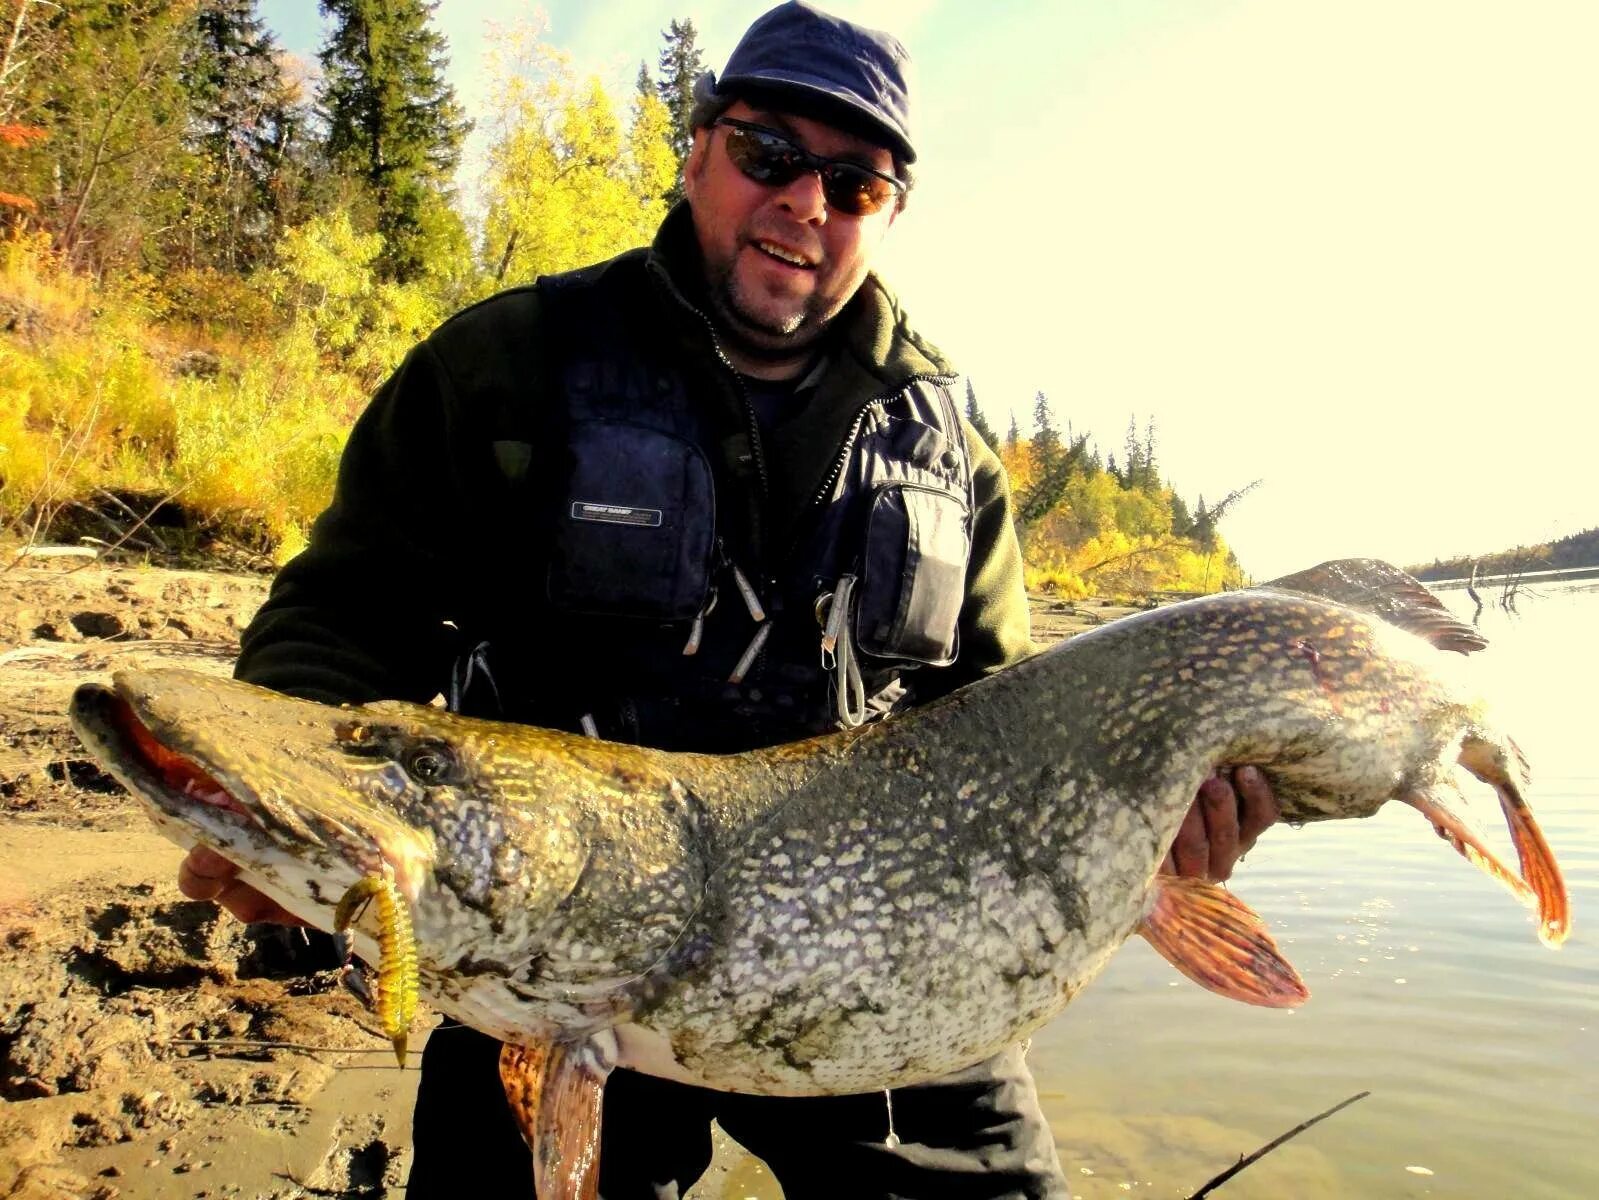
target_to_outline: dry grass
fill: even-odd
[[[13,313],[11,331],[0,334],[0,526],[26,540],[43,537],[60,511],[102,492],[180,497],[182,506],[202,523],[264,528],[280,561],[303,545],[304,529],[330,496],[339,455],[351,423],[364,400],[373,365],[363,361],[361,378],[352,377],[319,346],[313,313],[294,313],[265,328],[266,305],[234,279],[184,277],[171,297],[146,276],[100,285],[64,270],[41,241],[15,238],[0,245],[0,314]],[[215,354],[218,370],[210,379],[180,373],[176,368],[186,351]],[[247,318],[243,326],[226,324],[216,315],[233,309]]]

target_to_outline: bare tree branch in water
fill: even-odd
[[[1517,547],[1515,556],[1505,574],[1500,601],[1501,609],[1518,616],[1517,601],[1522,594],[1537,595],[1531,588],[1525,586],[1525,577],[1530,567],[1537,565],[1538,559],[1524,547]]]

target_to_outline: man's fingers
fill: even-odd
[[[1224,775],[1217,774],[1207,779],[1201,786],[1196,806],[1201,812],[1207,837],[1208,851],[1205,872],[1211,880],[1227,881],[1240,852],[1240,823],[1239,804],[1232,782]]]
[[[191,848],[179,868],[178,885],[181,892],[190,899],[216,900],[221,892],[238,875],[238,866],[202,844]]]
[[[1255,766],[1242,766],[1233,771],[1233,783],[1238,796],[1239,828],[1239,853],[1247,852],[1262,833],[1280,818],[1280,809],[1274,794],[1263,773]]]
[[[215,901],[242,922],[270,922],[303,926],[303,921],[238,877],[239,867],[206,846],[195,845],[179,866],[178,885],[183,895],[191,899]]]
[[[1196,802],[1187,812],[1171,848],[1171,855],[1178,875],[1203,878],[1209,867],[1208,841],[1200,803]]]
[[[292,925],[305,925],[302,920],[285,910],[276,902],[242,881],[235,880],[224,886],[214,899],[242,923],[267,922]]]

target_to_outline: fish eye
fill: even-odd
[[[456,760],[449,748],[439,743],[425,743],[407,750],[402,757],[401,765],[412,778],[425,786],[433,786],[448,782],[455,772]]]

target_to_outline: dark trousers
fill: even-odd
[[[1066,1200],[1069,1194],[1020,1046],[938,1084],[894,1090],[894,1125],[901,1144],[892,1150],[883,1143],[889,1131],[883,1094],[812,1098],[744,1096],[705,1090],[619,1069],[607,1081],[603,1109],[600,1190],[603,1200],[678,1200],[707,1168],[712,1152],[709,1122],[715,1117],[730,1136],[766,1162],[782,1186],[786,1200]],[[432,1034],[424,1051],[413,1131],[414,1159],[407,1192],[408,1200],[455,1200],[469,1184],[473,1195],[532,1198],[531,1160],[503,1097],[497,1073],[499,1042],[447,1020]]]

